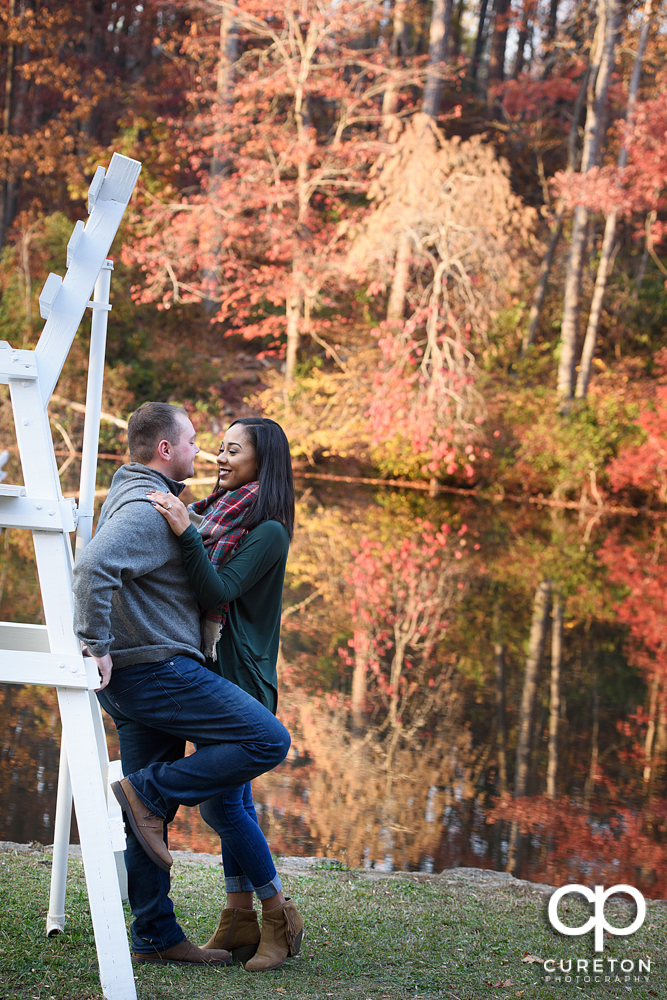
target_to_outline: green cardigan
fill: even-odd
[[[266,521],[250,531],[228,561],[216,572],[209,560],[201,537],[192,524],[179,538],[186,571],[201,606],[207,610],[215,610],[229,603],[228,616],[217,645],[217,662],[207,658],[206,665],[253,696],[275,714],[277,706],[277,681],[276,664],[278,655],[283,584],[290,537],[283,525],[276,521]]]

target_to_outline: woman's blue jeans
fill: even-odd
[[[180,804],[199,805],[204,818],[224,840],[224,861],[227,892],[254,889],[260,898],[269,898],[282,888],[266,842],[257,822],[249,786],[250,779],[275,767],[286,757],[290,744],[289,734],[272,713],[244,691],[187,657],[177,656],[158,663],[136,665],[113,674],[109,686],[97,694],[101,705],[114,719],[119,735],[123,771],[144,803],[165,821],[165,840],[167,844],[167,824],[173,819]],[[128,830],[126,857],[129,897],[134,919],[130,934],[135,953],[170,949],[186,936],[176,921],[169,896],[170,876],[151,861]],[[188,740],[196,744],[196,753],[184,758],[185,744]]]
[[[251,785],[248,781],[244,786],[237,786],[212,799],[200,804],[200,812],[204,821],[217,832],[221,839],[222,862],[225,876],[225,891],[230,893],[254,891],[259,899],[266,899],[276,894],[282,887],[282,883],[275,870],[265,837],[260,828],[253,802]],[[257,880],[261,877],[266,880],[259,886]]]

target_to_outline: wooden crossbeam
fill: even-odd
[[[5,527],[52,531],[71,532],[77,528],[76,508],[72,500],[28,496],[0,494],[0,526]],[[22,489],[20,486],[13,489]]]
[[[47,626],[18,623],[0,622],[0,650],[12,650],[42,652],[47,653],[51,652],[48,636]]]
[[[89,657],[82,658],[80,654],[72,655],[48,653],[31,650],[12,650],[0,649],[0,683],[18,683],[32,685],[91,690],[99,686],[99,677],[94,660]],[[93,667],[87,667],[91,662]]]

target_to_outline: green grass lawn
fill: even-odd
[[[408,875],[369,878],[363,871],[309,870],[307,876],[282,877],[305,918],[306,936],[300,956],[273,973],[249,974],[240,967],[209,969],[136,967],[135,972],[139,1000],[249,1000],[370,998],[384,1000],[400,997],[473,999],[521,997],[525,1000],[613,997],[667,998],[666,951],[667,905],[648,902],[645,926],[633,936],[606,939],[604,958],[652,960],[650,982],[593,983],[547,983],[540,963],[522,961],[526,953],[540,958],[593,959],[592,936],[563,938],[552,930],[546,919],[546,896],[523,883],[492,886],[468,882],[449,872],[440,877]],[[0,999],[7,1000],[102,1000],[82,864],[71,860],[66,908],[68,933],[49,940],[45,938],[44,921],[48,902],[50,867],[47,855],[0,853]],[[222,893],[222,873],[218,867],[175,864],[173,896],[179,921],[192,941],[202,944],[216,924]],[[583,923],[585,908],[570,897],[569,914],[563,918],[574,925]],[[631,921],[630,913],[611,902],[607,910],[616,926]]]

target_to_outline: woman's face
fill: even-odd
[[[255,450],[245,426],[237,423],[231,426],[224,435],[217,461],[219,471],[218,488],[223,488],[227,490],[235,490],[257,479],[257,471]]]

